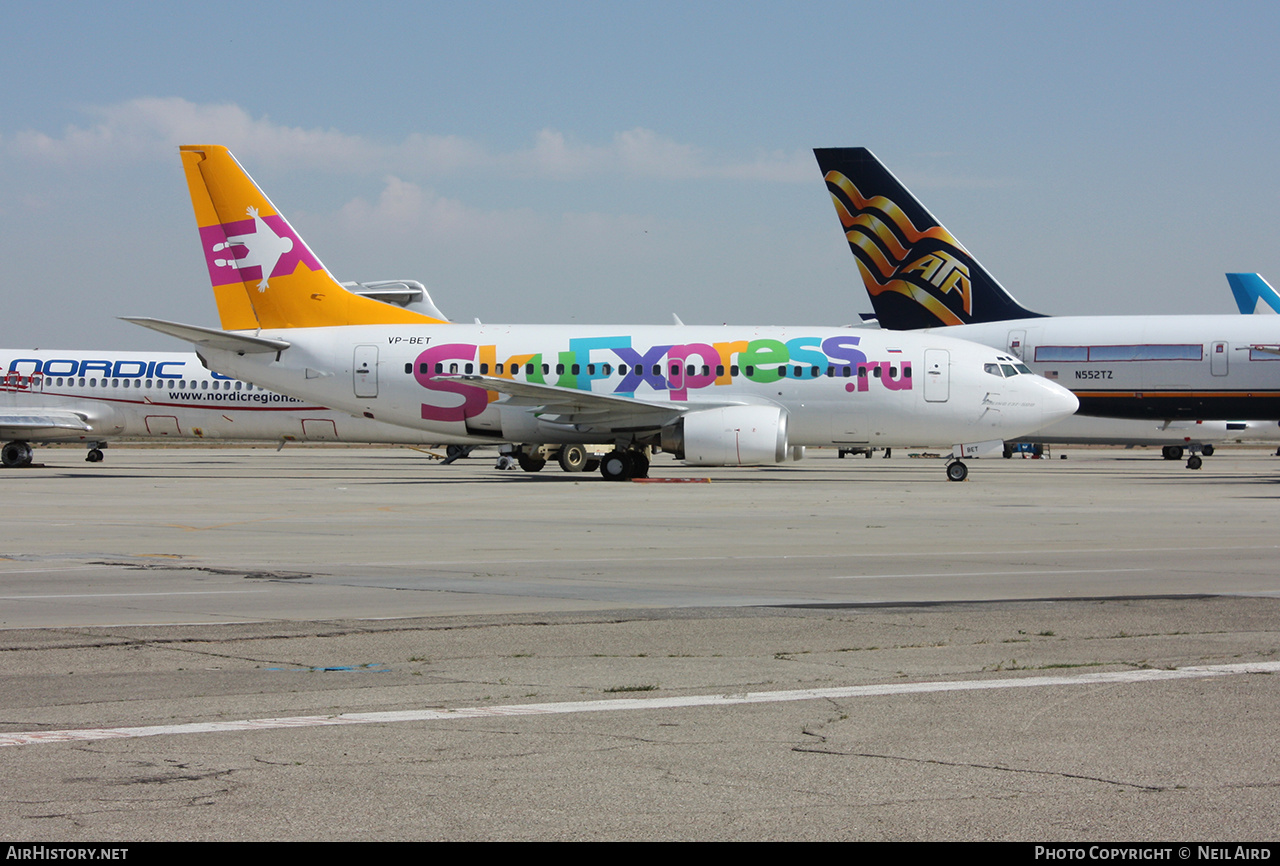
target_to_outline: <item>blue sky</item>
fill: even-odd
[[[427,283],[439,308],[458,321],[662,323],[675,311],[687,323],[844,324],[870,308],[810,151],[815,146],[867,145],[1027,307],[1049,313],[1228,313],[1234,310],[1223,272],[1256,270],[1280,280],[1280,169],[1276,168],[1279,5],[1183,3],[473,3],[467,4],[223,3],[214,5],[53,3],[8,5],[0,50],[0,244],[5,260],[0,346],[56,348],[182,348],[113,317],[151,315],[209,325],[217,323],[176,150],[178,143],[226,143],[339,279],[415,278]]]

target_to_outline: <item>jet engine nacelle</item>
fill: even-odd
[[[782,408],[774,406],[748,405],[701,410],[685,414],[674,424],[662,430],[662,448],[690,465],[745,465],[779,463],[784,461],[788,455],[787,432],[788,415]]]

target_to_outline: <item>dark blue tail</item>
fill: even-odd
[[[881,327],[898,330],[1038,317],[1042,316],[1023,308],[866,148],[834,148],[814,150]]]

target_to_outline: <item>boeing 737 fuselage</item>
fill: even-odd
[[[1036,372],[1071,389],[1081,402],[1080,414],[1113,418],[1176,420],[1280,419],[1280,357],[1274,350],[1280,342],[1280,319],[1248,316],[1044,316],[1024,309],[870,151],[860,147],[814,151],[881,327],[923,333],[946,334],[991,346],[1019,358]],[[1052,430],[1045,430],[1043,441],[1055,441]]]
[[[33,454],[30,443],[79,442],[87,446],[89,462],[98,462],[108,441],[123,437],[170,439],[370,442],[420,445],[449,443],[422,430],[385,424],[267,390],[244,381],[208,371],[193,353],[168,353],[0,350],[0,442],[0,461],[6,466],[29,465]]]
[[[137,318],[129,320],[190,341],[209,368],[277,391],[377,420],[473,442],[512,443],[612,443],[616,449],[601,462],[601,473],[612,480],[645,475],[650,449],[660,448],[693,465],[771,464],[801,455],[803,446],[950,443],[959,451],[1028,433],[1074,412],[1076,398],[1001,352],[952,338],[831,327],[656,327],[450,324],[353,295],[340,286],[224,147],[184,146],[181,151],[209,272],[222,321],[222,330]],[[957,462],[948,477],[964,478],[964,465]]]

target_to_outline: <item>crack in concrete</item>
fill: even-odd
[[[1045,776],[1097,782],[1118,787],[1154,792],[1162,792],[1174,789],[1177,786],[1156,786],[1061,771],[1039,770],[969,762],[955,762],[938,759],[918,758],[874,753],[852,752],[829,749],[810,748],[795,746],[792,751],[804,753],[821,754],[848,757],[859,757],[949,767],[991,770],[1010,773]]]
[[[329,630],[300,633],[274,633],[211,638],[178,637],[172,638],[139,638],[111,633],[97,634],[89,630],[73,629],[25,629],[42,633],[59,632],[82,638],[82,641],[34,646],[0,646],[0,652],[34,652],[76,649],[96,649],[135,645],[164,646],[187,643],[222,644],[270,640],[320,639],[369,634],[391,634],[411,632],[429,633],[481,629],[505,629],[513,627],[557,627],[567,625],[608,625],[644,622],[642,618],[603,617],[559,622],[540,620],[524,622],[500,622],[431,624],[387,625],[380,623],[365,625],[351,622],[318,620],[312,622],[319,625],[333,625]]]
[[[222,576],[240,576],[247,579],[288,580],[298,580],[316,577],[315,574],[303,572],[266,571],[221,568],[171,563],[132,563],[113,561],[92,561],[87,564],[121,568],[129,570],[156,571],[193,571]]]

